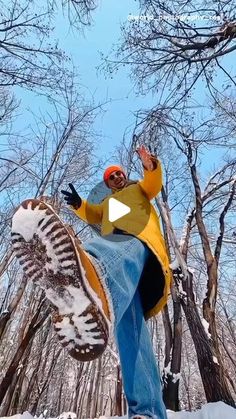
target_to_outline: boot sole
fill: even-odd
[[[14,215],[12,221],[12,244],[15,254],[27,277],[38,284],[45,292],[46,296],[54,307],[56,314],[53,318],[54,326],[61,344],[66,347],[70,355],[78,361],[90,361],[100,356],[106,348],[108,339],[108,324],[99,306],[89,291],[85,272],[81,263],[73,238],[51,206],[37,199],[29,199],[21,203]]]

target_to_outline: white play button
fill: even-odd
[[[108,217],[110,222],[113,222],[126,215],[131,212],[131,208],[128,206],[122,203],[116,199],[115,198],[111,198],[109,199],[108,208]]]

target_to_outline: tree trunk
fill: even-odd
[[[32,401],[34,397],[34,390],[37,385],[37,392],[38,390],[38,383],[40,380],[39,374],[44,377],[46,373],[45,368],[48,361],[51,349],[50,344],[48,344],[47,339],[51,323],[51,319],[50,316],[45,326],[43,336],[40,347],[38,349],[37,357],[37,361],[30,377],[27,381],[27,387],[25,384],[25,389],[24,394],[21,394],[21,403],[20,407],[21,411],[29,411],[30,401]],[[43,350],[45,355],[42,358]],[[44,350],[45,348],[46,343],[46,352]],[[55,355],[55,349],[54,352]]]
[[[163,314],[163,321],[165,333],[165,363],[164,365],[166,369],[170,364],[170,370],[166,373],[163,374],[164,378],[163,398],[166,408],[175,411],[180,411],[179,394],[179,377],[181,366],[182,342],[182,317],[180,299],[178,296],[178,292],[174,283],[171,288],[171,292],[173,303],[174,318],[173,333],[172,332],[171,324],[169,316],[168,308],[166,305]],[[170,260],[170,247],[166,224],[162,223],[165,241],[169,258]],[[163,201],[167,203],[167,197],[163,187],[162,189],[162,195]]]
[[[80,363],[77,369],[77,380],[76,385],[74,398],[71,411],[76,412],[77,410],[78,403],[80,392],[80,387],[83,376],[84,365],[85,365],[84,363]]]
[[[115,416],[122,416],[122,381],[120,367],[121,366],[117,365],[117,380],[116,385],[115,402],[115,413],[114,411]]]
[[[192,274],[189,272],[189,281],[182,281],[183,288],[187,295],[187,298],[181,298],[181,304],[184,311],[190,332],[195,346],[199,369],[201,376],[206,396],[207,402],[212,402],[223,401],[231,406],[235,407],[234,401],[228,389],[225,377],[220,366],[214,358],[214,354],[206,332],[203,325],[195,303],[194,296],[192,289]]]
[[[90,377],[89,385],[89,389],[87,386],[87,392],[86,411],[86,417],[89,418],[90,418],[91,407],[91,403],[93,395],[93,390],[94,382],[96,371],[96,361],[90,363],[90,368],[89,379]]]
[[[49,314],[51,309],[46,310],[46,311],[39,321],[37,322],[42,307],[42,303],[36,313],[32,319],[27,331],[14,356],[4,376],[0,385],[0,404],[3,400],[13,379],[15,374],[17,373],[17,369],[22,358],[27,348],[34,336],[37,331],[42,325]]]
[[[86,362],[86,367],[84,373],[84,378],[82,381],[82,385],[80,388],[80,392],[79,396],[78,401],[76,412],[77,416],[80,417],[82,411],[86,409],[85,403],[86,391],[88,387],[89,380],[91,368],[91,364],[89,361],[87,364]],[[87,416],[88,415],[84,416],[87,417]]]
[[[180,267],[173,272],[173,276],[178,290],[181,283],[184,293],[180,293],[181,302],[195,347],[198,361],[199,368],[207,400],[208,402],[223,401],[229,405],[236,406],[231,395],[221,362],[214,358],[213,346],[210,341],[204,328],[196,306],[193,291],[192,281],[193,275],[188,269],[186,261],[187,250],[185,251],[179,247],[170,218],[170,210],[166,202],[162,203],[157,199],[158,206],[165,224]],[[198,211],[198,218],[200,218],[200,223],[198,223],[198,228],[200,233],[199,224],[202,226],[203,233],[201,238],[203,242],[204,253],[207,260],[207,266],[209,267],[211,261],[209,256],[210,252],[209,240],[206,235],[204,223],[202,223],[201,214],[201,210]],[[196,180],[196,195],[197,209],[201,208],[201,197],[200,188]],[[194,214],[192,210],[188,227],[190,227]],[[187,240],[191,229],[188,228]],[[213,293],[215,298],[215,290],[213,287]],[[184,241],[186,242],[186,237]]]
[[[40,398],[44,392],[48,388],[50,381],[52,375],[56,364],[59,357],[61,350],[62,352],[62,346],[55,355],[51,362],[51,364],[44,380],[43,385],[41,386],[37,395],[33,401],[30,408],[29,407],[29,411],[33,417],[34,415],[35,417]],[[59,400],[61,400],[61,397],[59,397]]]
[[[22,373],[22,369],[20,373],[20,374],[17,375],[15,374],[13,379],[9,387],[6,397],[4,401],[4,405],[3,405],[1,410],[0,413],[1,416],[9,416],[13,415],[17,413],[16,410],[14,412],[14,406],[12,409],[12,403],[13,405],[16,401],[18,395],[19,385],[18,385],[20,377]]]
[[[97,366],[96,385],[93,394],[92,407],[90,415],[91,418],[96,418],[99,413],[98,410],[98,404],[99,399],[101,396],[100,385],[101,387],[101,377],[102,363],[102,359],[100,356],[97,361]]]
[[[169,356],[167,357],[165,361],[169,360],[167,365],[164,366],[166,367],[170,364],[170,369],[164,375],[164,380],[163,397],[166,408],[175,411],[180,411],[179,396],[179,385],[181,362],[182,338],[182,322],[181,307],[179,299],[173,290],[173,308],[174,312],[173,339],[171,345]]]
[[[31,344],[29,344],[23,358],[21,362],[22,366],[20,370],[16,376],[16,373],[9,389],[7,394],[7,398],[9,401],[8,408],[6,403],[5,405],[5,415],[8,416],[14,415],[18,413],[20,413],[20,409],[19,402],[22,390],[22,386],[25,378],[25,373],[27,368],[27,364],[30,354],[32,346],[32,341],[31,339]],[[3,415],[3,412],[0,413]]]
[[[0,278],[6,270],[8,266],[11,261],[12,255],[13,257],[13,251],[11,247],[7,252],[3,258],[0,263]]]
[[[97,414],[99,417],[104,415],[106,413],[103,411],[104,401],[104,374],[104,368],[105,366],[103,361],[103,357],[101,357],[101,367],[100,386],[100,391],[98,397],[98,403]]]
[[[24,292],[25,288],[27,284],[27,280],[26,276],[23,276],[21,283],[14,297],[10,303],[7,308],[0,316],[0,341],[2,338],[5,330],[8,323],[11,318],[12,315],[15,311],[19,303]]]

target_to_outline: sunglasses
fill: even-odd
[[[121,171],[117,171],[113,173],[109,176],[109,180],[113,181],[115,178],[116,177],[118,177],[122,175],[123,177],[123,173]]]

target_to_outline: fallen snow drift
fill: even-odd
[[[185,411],[177,412],[168,411],[167,415],[169,419],[236,419],[236,409],[222,402],[218,402],[214,403],[209,403],[205,405],[199,410],[195,412],[189,412]],[[18,414],[13,416],[7,417],[12,419],[54,419],[56,418],[48,418],[41,414],[38,418],[32,416],[29,412],[25,412],[22,414]],[[76,419],[75,413],[69,412],[63,412],[57,419]],[[116,416],[114,417],[110,417],[100,416],[100,419],[127,419],[127,416],[120,417]],[[8,419],[5,417],[0,417],[0,419]]]
[[[222,402],[218,402],[214,403],[209,403],[205,405],[201,408],[201,410],[194,412],[188,412],[184,411],[178,412],[168,412],[168,419],[236,419],[236,409]]]

